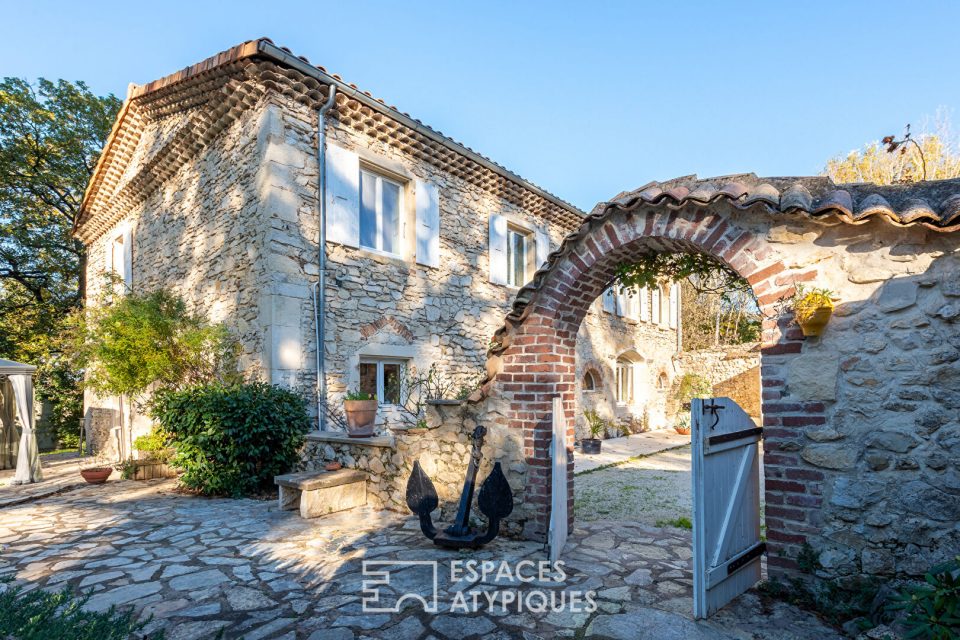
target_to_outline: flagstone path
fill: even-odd
[[[688,532],[606,521],[585,523],[574,531],[564,554],[566,580],[519,584],[515,576],[491,575],[485,580],[450,575],[451,560],[536,561],[545,558],[540,544],[499,539],[479,552],[441,551],[422,536],[413,517],[364,509],[310,521],[277,509],[274,502],[199,498],[175,493],[173,480],[139,482],[114,480],[101,487],[84,486],[34,502],[0,508],[0,576],[11,576],[30,589],[70,586],[92,593],[87,607],[103,611],[112,605],[135,607],[142,617],[153,616],[148,629],[164,629],[169,640],[213,637],[222,628],[226,638],[308,640],[521,638],[527,640],[579,637],[648,639],[832,639],[840,637],[810,615],[783,604],[763,602],[756,594],[746,594],[708,622],[692,622],[690,540]],[[534,611],[549,597],[566,603],[585,590],[596,591],[596,612]],[[392,572],[370,604],[389,612],[364,612],[365,582],[378,577],[362,573],[364,559],[383,562],[375,569]],[[410,593],[432,602],[433,566],[408,562],[437,560],[437,613],[428,613]],[[457,593],[464,603],[481,602],[479,610],[465,613],[458,606]],[[522,611],[510,599],[519,598],[524,604]]]

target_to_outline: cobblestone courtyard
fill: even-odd
[[[834,633],[809,616],[781,604],[765,605],[757,596],[748,593],[707,623],[695,623],[688,619],[691,608],[690,538],[686,532],[604,521],[583,524],[576,529],[565,554],[568,578],[562,585],[520,585],[500,580],[450,582],[447,562],[454,559],[500,560],[543,559],[542,547],[534,543],[499,540],[482,551],[467,554],[440,550],[422,537],[414,519],[397,514],[364,510],[308,521],[291,512],[278,511],[273,502],[198,498],[175,493],[173,480],[143,482],[113,481],[102,487],[84,486],[34,502],[0,508],[0,574],[34,587],[57,588],[67,584],[92,593],[89,607],[134,606],[144,616],[152,615],[151,629],[164,628],[172,640],[212,637],[222,627],[227,638],[337,639],[364,638],[536,638],[575,637],[646,638],[834,638]],[[430,614],[408,600],[400,613],[363,613],[362,560],[439,560],[439,614]],[[542,587],[559,591],[596,589],[599,608],[595,614],[519,611],[496,600],[471,614],[450,611],[454,592],[521,592]],[[395,573],[380,600],[388,608],[402,592],[430,593],[430,575],[415,567]]]

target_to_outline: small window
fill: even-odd
[[[361,196],[359,238],[361,247],[396,255],[400,253],[400,214],[402,206],[402,187],[399,183],[365,169],[361,169]]]
[[[398,360],[363,360],[359,366],[360,382],[359,387],[361,391],[375,395],[380,405],[401,405],[401,395],[402,383],[406,366],[404,361]]]
[[[113,273],[120,279],[126,281],[125,266],[125,242],[122,234],[113,239],[111,246],[111,261]]]
[[[532,266],[535,255],[533,233],[527,230],[510,225],[507,232],[507,283],[512,286],[520,287],[526,284],[533,270]]]
[[[132,284],[132,274],[130,273],[131,259],[131,236],[129,231],[123,231],[115,236],[110,243],[108,251],[109,271],[129,289]]]
[[[634,380],[634,367],[631,361],[622,358],[617,360],[616,367],[616,401],[621,404],[632,404],[633,400]]]
[[[657,388],[662,390],[668,388],[669,384],[669,380],[667,375],[665,372],[661,372],[657,379]]]
[[[597,390],[598,386],[596,374],[592,371],[587,371],[584,376],[582,386],[583,391],[588,392],[592,392]]]

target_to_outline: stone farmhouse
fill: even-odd
[[[213,321],[224,321],[242,340],[242,368],[248,376],[301,389],[316,407],[319,393],[334,407],[349,389],[363,389],[381,398],[380,431],[387,432],[399,391],[397,382],[411,365],[422,371],[433,365],[454,382],[467,386],[483,378],[487,347],[515,295],[586,214],[484,157],[268,41],[262,40],[243,44],[175,74],[143,86],[132,86],[87,194],[76,234],[89,247],[87,299],[96,300],[109,273],[121,276],[133,291],[170,287]],[[666,426],[665,399],[677,373],[679,293],[675,285],[627,296],[610,291],[595,303],[578,337],[579,397],[584,408],[595,408],[615,425],[624,424],[634,429]],[[127,457],[132,439],[150,427],[127,399],[89,397],[89,432],[98,445]],[[319,203],[318,130],[324,128],[325,212]],[[317,117],[332,88],[339,92],[320,124]],[[325,350],[317,358],[318,321],[322,314]],[[325,215],[326,256],[319,251],[321,214]],[[324,422],[324,430],[338,430],[336,421]],[[319,278],[321,259],[326,261],[322,283]],[[316,383],[321,369],[326,389]]]
[[[356,443],[326,431],[308,435],[305,467],[335,459],[366,473],[368,497],[374,505],[405,511],[403,487],[418,457],[446,507],[459,494],[472,427],[488,426],[480,478],[499,460],[515,497],[505,532],[545,541],[551,534],[550,514],[573,504],[573,457],[552,456],[554,436],[571,445],[584,408],[595,405],[611,415],[665,425],[664,397],[687,360],[678,355],[679,295],[668,289],[620,299],[607,292],[619,263],[658,251],[702,252],[721,260],[750,282],[764,318],[760,359],[762,430],[742,430],[763,443],[762,472],[765,504],[765,552],[770,573],[797,571],[801,555],[814,553],[817,573],[827,576],[915,576],[960,549],[960,358],[959,180],[888,186],[833,184],[828,178],[760,178],[752,174],[705,179],[689,176],[624,192],[587,214],[267,40],[250,41],[154,83],[132,87],[86,195],[76,234],[89,247],[88,298],[95,301],[106,271],[118,274],[136,291],[169,286],[214,320],[228,322],[242,341],[245,373],[335,400],[353,386],[378,390],[381,398],[403,367],[436,365],[466,383],[485,368],[480,388],[466,402],[431,406],[425,426],[406,429],[392,424],[385,406],[380,436]],[[146,425],[121,399],[87,398],[90,433],[98,445],[128,450],[130,435]],[[833,316],[822,337],[804,337],[788,303],[800,284],[830,289],[835,300]]]

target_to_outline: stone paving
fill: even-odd
[[[0,509],[0,575],[11,575],[30,588],[72,586],[92,593],[88,606],[101,611],[113,605],[135,607],[141,616],[153,616],[149,629],[164,629],[171,640],[213,637],[222,628],[226,638],[281,638],[285,640],[415,639],[518,638],[529,640],[574,637],[620,638],[763,639],[839,638],[811,616],[780,603],[767,603],[748,593],[708,622],[691,621],[691,542],[688,532],[615,522],[588,522],[574,530],[564,554],[566,581],[519,583],[514,576],[450,576],[450,561],[539,561],[545,557],[539,544],[499,539],[483,550],[467,553],[440,550],[421,536],[413,517],[362,509],[310,521],[277,509],[275,502],[200,498],[176,493],[173,480],[139,482],[114,480],[101,487],[85,486],[38,501]],[[362,560],[385,561],[393,571],[374,605],[389,609],[400,600],[399,613],[363,611],[364,585]],[[543,604],[541,592],[566,603],[586,589],[596,591],[596,612],[529,611]],[[396,564],[411,561],[438,560],[438,613],[425,613],[420,603],[401,595],[415,592],[430,601],[432,566]],[[464,603],[481,602],[479,610],[466,613],[457,604],[457,593]],[[512,597],[527,603],[519,611]]]

